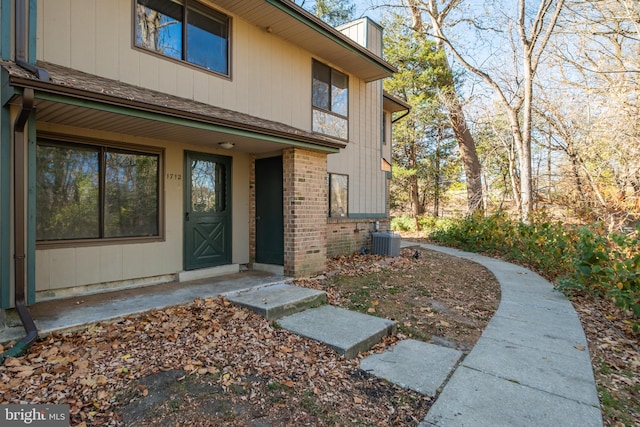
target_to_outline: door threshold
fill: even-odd
[[[230,274],[237,273],[239,272],[240,268],[239,264],[229,264],[213,267],[180,272],[176,273],[176,281],[181,282],[190,281],[213,277]]]
[[[253,263],[252,270],[262,271],[278,275],[284,276],[284,266],[280,265],[271,264],[257,263]]]

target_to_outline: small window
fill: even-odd
[[[313,63],[312,103],[313,109],[313,131],[324,134],[343,139],[348,139],[348,76],[319,62],[315,61]]]
[[[149,153],[117,148],[74,144],[40,139],[37,145],[36,158],[36,241],[53,241],[142,237],[158,237],[160,232],[160,152]]]
[[[382,116],[382,143],[386,146],[389,138],[387,135],[387,120],[389,120],[389,113],[383,111]]]
[[[153,51],[168,57],[184,61],[224,75],[229,75],[229,19],[226,15],[205,7],[194,1],[188,0],[137,0],[135,11],[135,45],[142,48]]]
[[[328,173],[329,189],[329,216],[337,218],[346,217],[348,216],[348,175],[336,174]]]

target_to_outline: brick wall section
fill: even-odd
[[[374,225],[377,220],[379,223],[379,231],[385,232],[389,229],[390,223],[388,218],[372,219],[337,219],[329,218],[327,228],[327,256],[332,257],[339,255],[347,255],[359,251],[363,246],[371,251],[371,235],[375,230]]]
[[[327,154],[299,148],[288,148],[283,150],[284,232],[284,274],[295,277],[312,275],[324,271],[326,259],[328,196],[327,191]]]

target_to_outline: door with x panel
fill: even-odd
[[[184,226],[185,235],[184,248],[184,269],[189,270],[217,266],[231,263],[231,157],[192,152],[185,152],[185,203]]]

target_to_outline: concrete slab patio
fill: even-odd
[[[133,289],[126,289],[104,293],[41,302],[28,307],[41,337],[53,332],[73,329],[92,323],[116,319],[155,309],[160,309],[175,305],[188,303],[197,298],[215,297],[219,295],[227,295],[289,281],[289,278],[259,271],[245,271],[241,272],[185,282],[171,282]],[[0,343],[20,339],[24,336],[24,330],[16,316],[17,326],[0,330]]]

